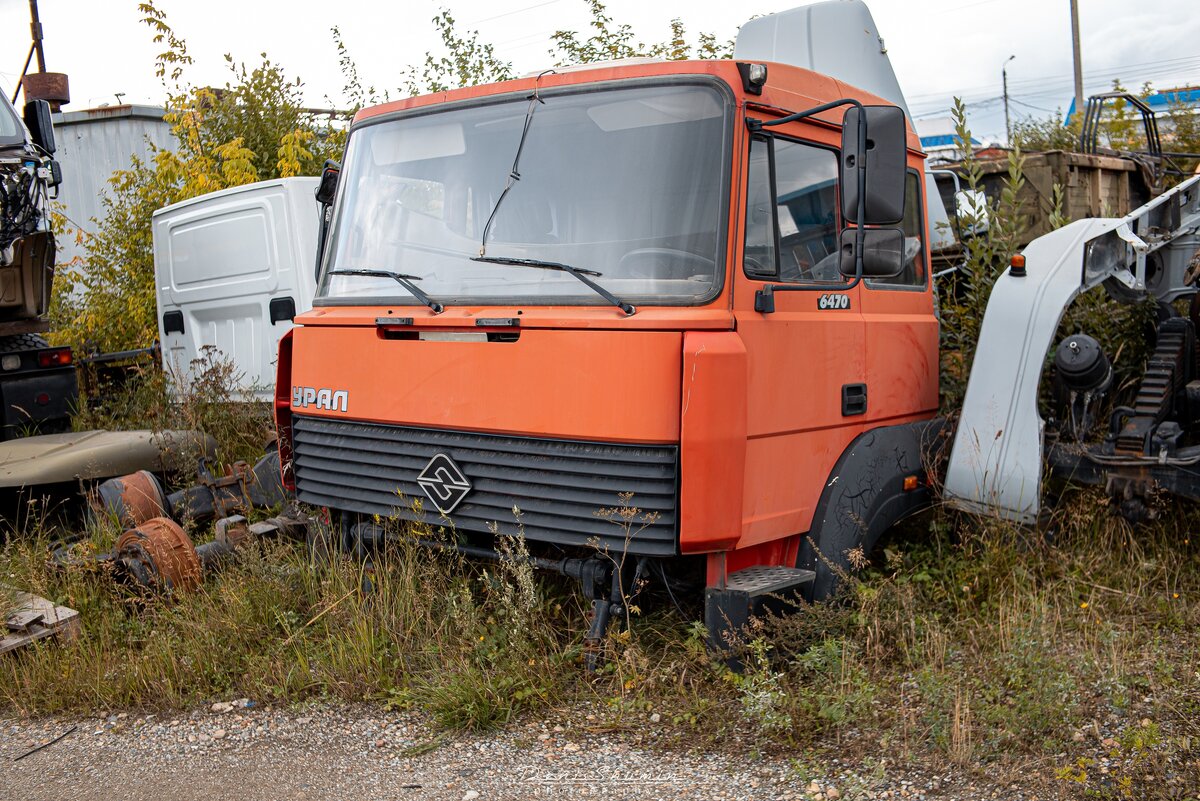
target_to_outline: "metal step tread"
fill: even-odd
[[[727,575],[726,590],[741,591],[753,596],[787,592],[801,587],[814,581],[816,576],[815,571],[783,566],[760,566],[749,567]]]

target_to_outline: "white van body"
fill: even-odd
[[[241,388],[262,400],[270,400],[274,386],[278,341],[292,327],[290,311],[298,314],[311,308],[314,294],[319,208],[313,197],[319,178],[297,177],[260,182],[227,189],[164,207],[153,213],[153,236],[159,331],[164,367],[170,375],[185,377],[206,346],[213,346],[231,360],[241,375]]]

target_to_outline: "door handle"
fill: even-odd
[[[182,311],[175,310],[163,313],[163,328],[164,334],[178,333],[182,335],[185,331],[184,317]]]
[[[865,414],[867,410],[867,385],[863,383],[843,385],[841,389],[842,401],[842,416],[853,416]]]
[[[269,304],[269,315],[271,326],[281,321],[292,321],[296,314],[295,303],[292,297],[285,297],[273,298]]]

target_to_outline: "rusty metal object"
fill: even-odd
[[[41,99],[46,100],[54,111],[58,111],[61,106],[70,103],[69,83],[67,74],[52,72],[36,72],[25,74],[21,81],[26,100]]]
[[[202,572],[200,559],[191,540],[179,525],[166,517],[157,517],[123,533],[117,541],[117,556],[141,584],[168,590],[188,591],[196,589],[200,584]]]
[[[264,536],[269,534],[298,542],[305,542],[310,528],[315,521],[307,516],[300,516],[297,510],[293,509],[276,517],[269,518],[250,527],[251,534],[255,536]]]
[[[238,461],[231,466],[227,466],[224,475],[219,477],[214,476],[206,469],[201,470],[199,485],[211,489],[213,501],[213,511],[217,517],[222,518],[242,513],[249,510],[248,487],[253,481],[252,469],[245,461]]]
[[[172,494],[168,501],[177,519],[193,522],[201,522],[217,518],[223,518],[247,513],[254,504],[250,496],[250,488],[256,482],[253,470],[248,464],[239,461],[226,469],[224,475],[214,475],[212,459],[205,458],[200,460],[197,484]]]
[[[236,515],[218,520],[215,527],[215,541],[231,548],[236,548],[243,544],[250,535],[251,531],[248,522],[244,516]]]
[[[259,539],[267,537],[275,537],[300,542],[305,541],[311,521],[308,517],[297,516],[295,510],[270,518],[250,525],[244,516],[237,515],[218,520],[215,529],[215,541],[220,542],[232,548],[238,547],[249,539]]]
[[[163,517],[169,515],[166,495],[158,479],[150,472],[142,470],[135,473],[107,480],[98,486],[95,507],[98,514],[115,516],[124,527],[135,528],[156,517]]]

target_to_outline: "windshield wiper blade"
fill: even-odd
[[[523,258],[499,257],[482,256],[470,257],[473,261],[515,266],[522,266],[555,270],[569,273],[588,286],[605,299],[622,310],[627,316],[635,313],[637,309],[633,305],[621,300],[599,284],[591,280],[588,276],[602,277],[602,273],[592,270],[588,270],[557,262]]]
[[[536,76],[533,91],[528,100],[528,104],[521,135],[510,172],[503,189],[497,199],[487,219],[482,233],[479,253],[481,257],[486,255],[488,237],[494,221],[502,203],[517,181],[521,179],[519,168],[520,159],[525,145],[537,105],[546,103],[539,97],[538,88],[541,77],[550,73],[555,73],[555,69],[548,69]]]
[[[408,275],[385,270],[363,269],[339,269],[330,271],[328,275],[350,275],[372,277],[391,278],[402,286],[419,301],[427,306],[436,314],[440,314],[444,309],[443,305],[430,297],[413,282],[422,279],[420,276]]]

